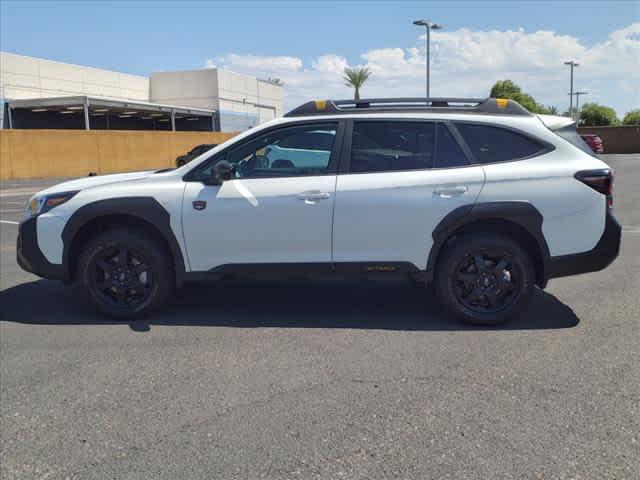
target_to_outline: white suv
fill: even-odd
[[[407,275],[419,283],[433,284],[441,302],[453,315],[472,323],[491,324],[505,321],[522,311],[536,286],[544,287],[550,278],[600,270],[610,264],[618,254],[622,230],[612,215],[613,172],[590,152],[568,118],[533,115],[514,101],[499,99],[422,99],[310,101],[278,119],[246,132],[209,151],[182,167],[172,170],[100,176],[66,182],[38,193],[29,203],[18,237],[18,262],[24,269],[44,277],[83,283],[99,309],[112,316],[128,318],[152,311],[171,297],[172,290],[193,279],[267,275],[299,277],[327,276],[388,277]]]

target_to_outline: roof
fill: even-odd
[[[116,108],[135,109],[152,112],[174,112],[180,114],[211,116],[216,110],[211,110],[181,106],[162,104],[150,102],[144,102],[126,99],[92,96],[65,96],[61,97],[53,97],[15,100],[5,99],[5,103],[9,104],[11,108],[63,107],[88,104],[87,105],[95,107],[105,107]]]
[[[362,113],[400,113],[407,112],[456,113],[495,114],[508,115],[531,116],[531,113],[514,100],[490,98],[483,99],[475,98],[419,98],[387,98],[352,100],[319,100],[307,102],[287,113],[284,117],[313,116]]]

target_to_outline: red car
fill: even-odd
[[[594,134],[582,134],[581,136],[587,145],[591,148],[593,152],[599,154],[604,153],[604,145],[602,139],[598,135]]]

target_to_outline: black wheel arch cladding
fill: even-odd
[[[543,285],[545,276],[544,269],[550,257],[549,249],[542,231],[543,216],[534,206],[527,202],[513,201],[505,201],[503,202],[491,202],[463,205],[453,210],[443,218],[432,232],[433,244],[429,254],[426,268],[428,279],[432,278],[440,253],[452,236],[457,232],[472,224],[484,221],[488,223],[492,221],[508,222],[515,225],[524,230],[536,242],[541,263],[542,272],[537,272],[536,276],[539,284]]]
[[[184,259],[181,250],[170,224],[170,214],[154,197],[120,197],[111,199],[99,200],[82,206],[70,217],[62,232],[63,247],[63,264],[70,279],[75,273],[71,271],[72,253],[78,254],[78,252],[72,252],[72,247],[78,247],[73,243],[77,236],[88,223],[103,217],[122,216],[141,220],[141,225],[151,225],[165,241],[173,258],[173,264],[177,285],[181,285],[184,279],[185,269]]]

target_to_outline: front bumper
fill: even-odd
[[[545,275],[546,279],[555,278],[585,273],[598,271],[603,269],[610,265],[617,257],[619,253],[621,240],[621,226],[613,215],[611,209],[607,209],[604,231],[598,243],[592,250],[582,253],[559,256],[550,258],[545,268]]]
[[[36,227],[37,217],[32,217],[20,223],[17,241],[17,263],[24,270],[44,278],[55,279],[64,281],[68,281],[68,275],[63,265],[50,263],[43,254],[38,245],[37,238],[37,231]]]

